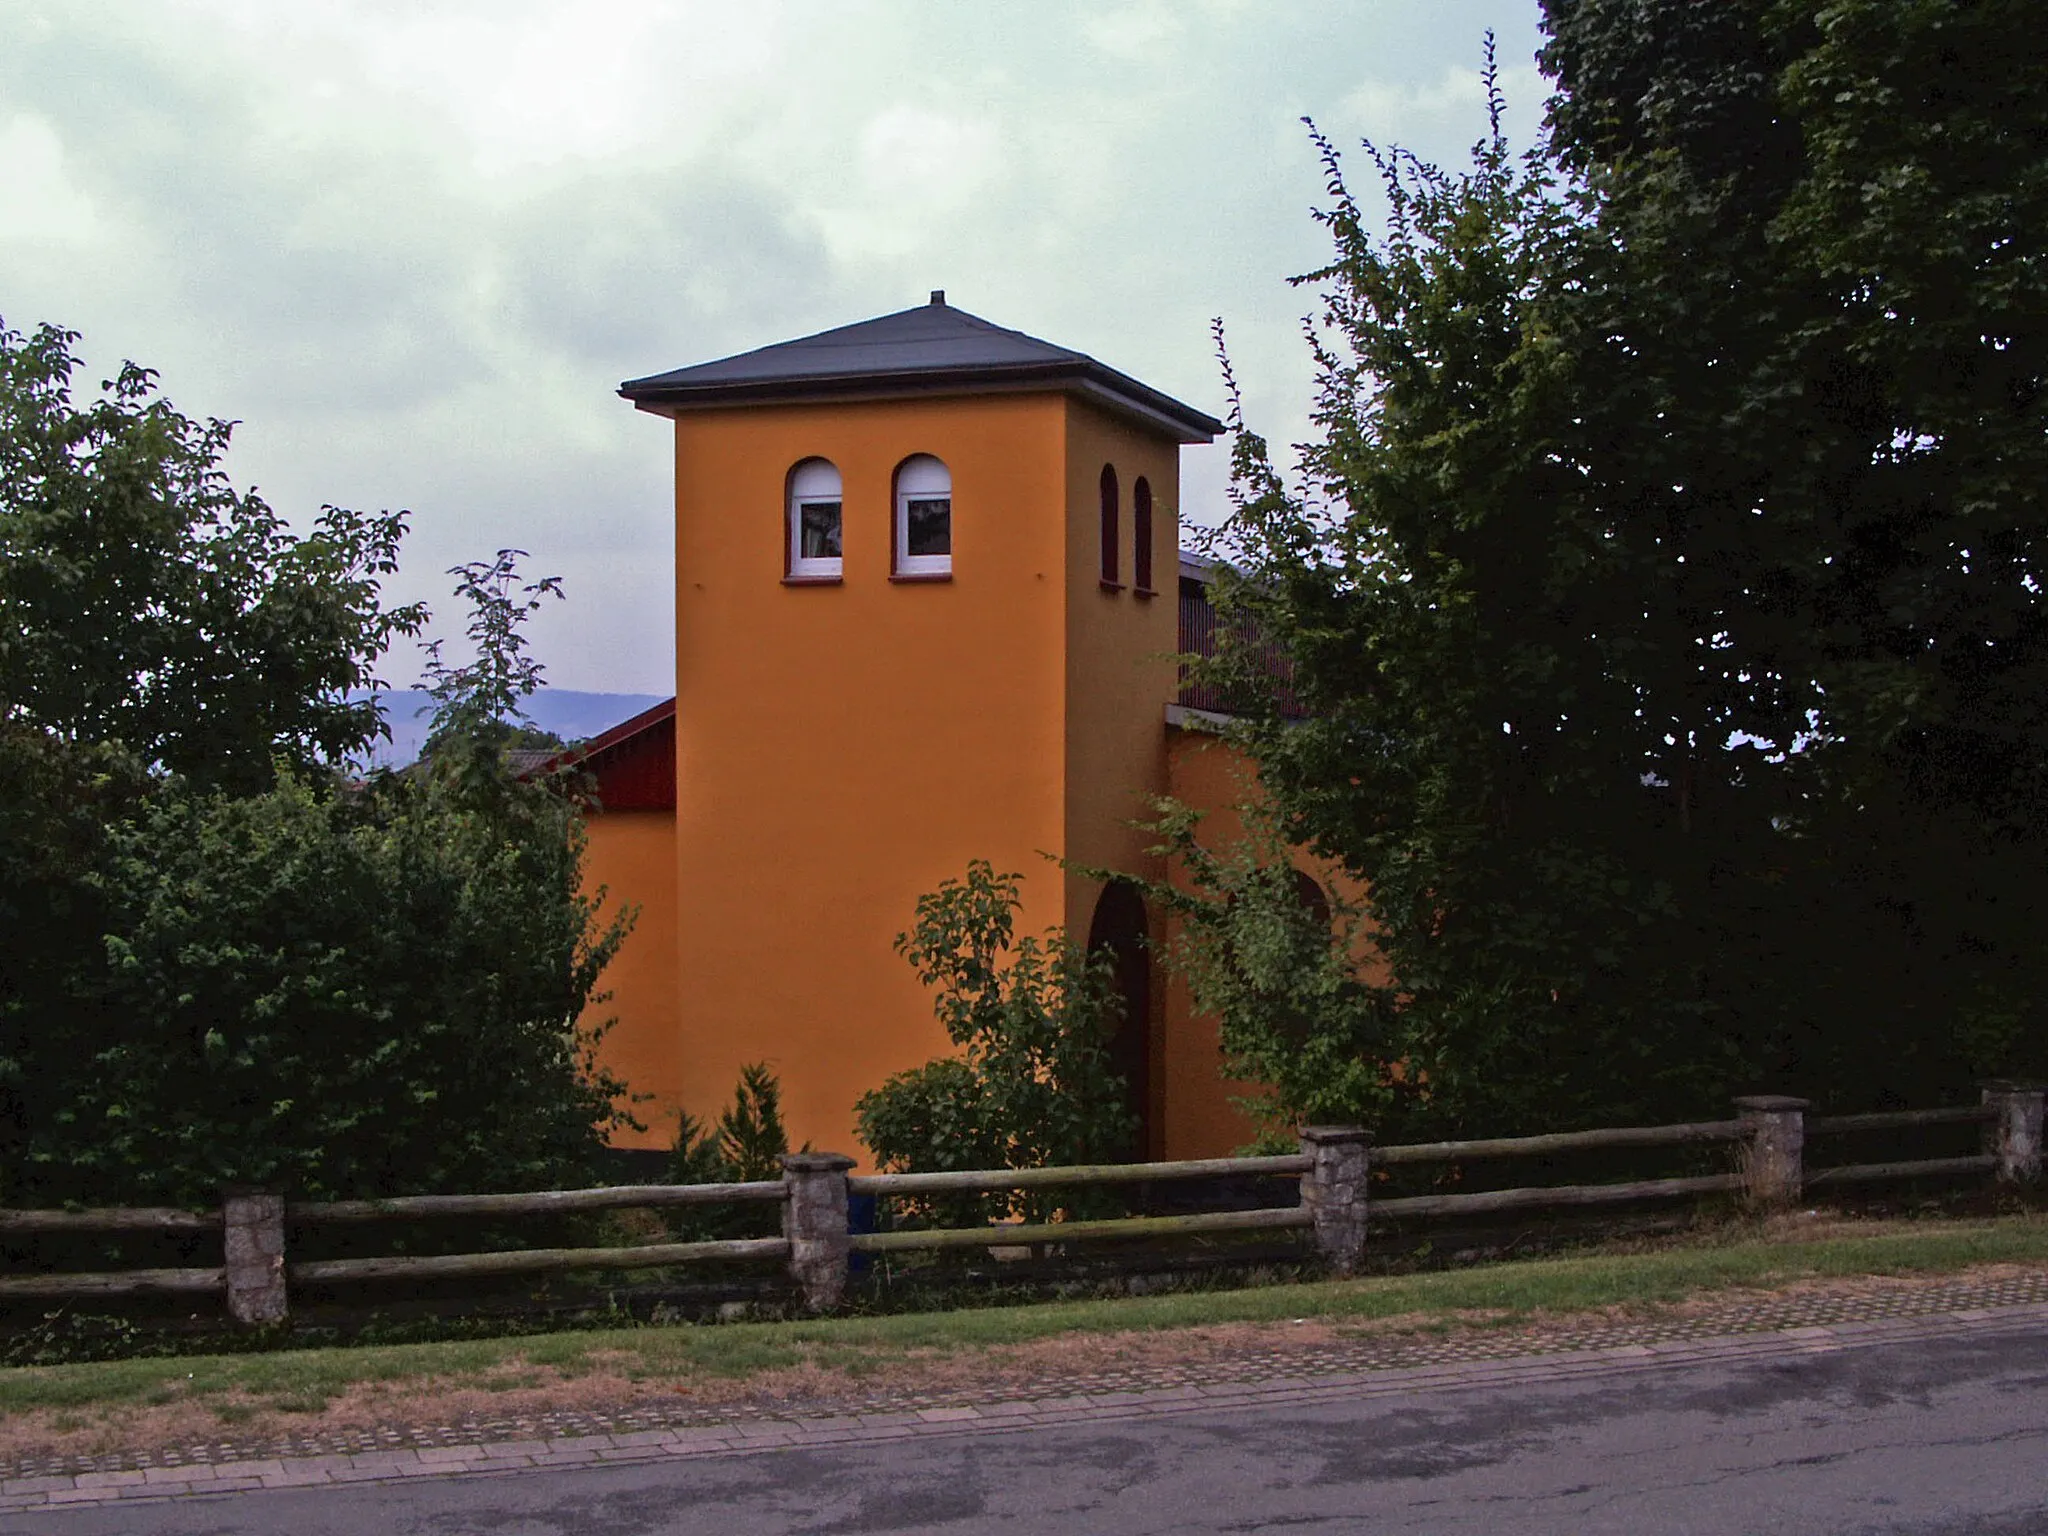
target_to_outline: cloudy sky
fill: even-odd
[[[910,306],[936,286],[969,312],[1089,353],[1205,409],[1221,412],[1208,320],[1223,316],[1254,425],[1281,442],[1302,435],[1310,377],[1298,330],[1312,297],[1285,282],[1320,261],[1319,175],[1301,115],[1350,145],[1363,135],[1455,161],[1483,130],[1482,34],[1496,32],[1518,141],[1541,121],[1534,0],[99,0],[0,0],[0,318],[16,330],[47,319],[81,331],[92,384],[126,356],[155,367],[181,410],[242,421],[230,470],[295,518],[323,503],[412,509],[415,524],[397,597],[444,597],[446,566],[510,544],[566,580],[569,597],[535,629],[536,646],[560,687],[665,693],[672,687],[668,431],[615,397],[617,382]],[[1225,507],[1222,447],[1187,451],[1184,512],[1213,522]],[[408,654],[385,669],[401,685],[417,673]]]

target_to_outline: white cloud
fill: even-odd
[[[570,599],[544,617],[536,643],[564,686],[657,692],[667,685],[669,435],[614,396],[617,381],[908,306],[934,286],[986,317],[1087,351],[1212,411],[1221,405],[1206,323],[1225,314],[1254,422],[1278,443],[1304,435],[1309,379],[1294,321],[1312,300],[1283,281],[1320,261],[1323,237],[1306,215],[1321,186],[1296,117],[1315,112],[1334,133],[1374,132],[1452,160],[1484,129],[1476,72],[1482,28],[1500,29],[1511,92],[1537,105],[1530,0],[1292,0],[1046,0],[997,7],[931,0],[464,0],[11,0],[0,8],[0,314],[17,326],[48,318],[82,330],[92,378],[126,355],[155,366],[181,409],[244,419],[231,468],[294,516],[325,502],[415,509],[402,595],[441,596],[443,567],[510,544],[569,578]],[[1222,451],[1190,452],[1184,510],[1199,520],[1221,513]]]
[[[1481,69],[1468,64],[1452,64],[1432,80],[1370,78],[1353,87],[1325,125],[1349,134],[1359,134],[1382,146],[1407,145],[1419,131],[1434,137],[1436,130],[1455,125],[1464,128],[1468,141],[1477,139],[1485,127],[1486,91]],[[1504,63],[1498,80],[1512,127],[1526,134],[1532,132],[1548,93],[1545,81],[1534,65]]]
[[[983,218],[973,203],[1000,171],[1001,153],[996,124],[914,103],[896,103],[875,113],[858,131],[856,159],[859,173],[816,206],[815,217],[837,259],[848,262],[893,261],[911,257],[933,245],[933,231],[963,216]]]
[[[763,0],[741,7],[719,0],[615,0],[565,5],[551,0],[436,0],[373,4],[357,0],[301,0],[284,7],[267,0],[170,0],[185,15],[218,23],[253,57],[282,55],[315,77],[317,93],[353,97],[364,91],[413,103],[442,119],[477,169],[498,176],[567,159],[617,155],[657,141],[692,140],[771,83],[782,41],[782,3]]]
[[[995,136],[991,127],[914,104],[898,103],[873,117],[860,134],[861,155],[869,190],[879,196],[956,203],[976,191],[992,167]]]
[[[1184,26],[1183,14],[1166,0],[1143,0],[1139,3],[1093,12],[1082,19],[1083,32],[1094,46],[1119,59],[1138,60],[1155,53],[1177,37]]]
[[[0,240],[13,244],[70,244],[90,242],[104,233],[94,199],[67,177],[63,145],[53,126],[43,116],[21,111],[0,127]]]

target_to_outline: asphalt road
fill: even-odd
[[[1781,1357],[1700,1363],[1530,1385],[1478,1387],[1037,1429],[579,1469],[251,1493],[0,1517],[0,1532],[49,1536],[282,1533],[298,1536],[582,1536],[746,1536],[781,1532],[1082,1533],[1483,1533],[1487,1536],[1796,1532],[1805,1535],[2017,1536],[2048,1532],[2048,1332],[2035,1328]]]

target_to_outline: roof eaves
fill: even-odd
[[[659,377],[625,382],[617,392],[643,410],[665,415],[769,403],[810,403],[917,395],[968,394],[1066,388],[1185,443],[1207,443],[1225,430],[1219,421],[1090,358],[1076,353],[1071,360],[805,375],[700,384],[663,382]]]

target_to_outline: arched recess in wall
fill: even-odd
[[[1316,880],[1304,871],[1297,868],[1292,872],[1295,893],[1302,906],[1319,920],[1327,930],[1332,920],[1332,908],[1326,892]]]
[[[1119,492],[1118,479],[1113,465],[1105,464],[1100,476],[1100,581],[1105,587],[1119,587]]]
[[[1147,596],[1154,595],[1153,574],[1153,498],[1148,479],[1141,476],[1134,482],[1132,500],[1133,551],[1132,583],[1134,592]]]
[[[1301,909],[1326,933],[1331,929],[1333,911],[1327,892],[1311,875],[1297,867],[1291,871],[1292,892]],[[1305,1046],[1308,1042],[1307,1022],[1296,1016],[1282,1022],[1279,1026],[1282,1037],[1297,1046]]]
[[[1124,881],[1110,881],[1099,896],[1089,931],[1088,948],[1091,954],[1106,953],[1111,957],[1116,990],[1123,1005],[1122,1017],[1110,1042],[1110,1064],[1127,1084],[1127,1106],[1138,1127],[1129,1153],[1138,1159],[1149,1155],[1151,1144],[1151,976],[1145,903],[1136,889]]]

